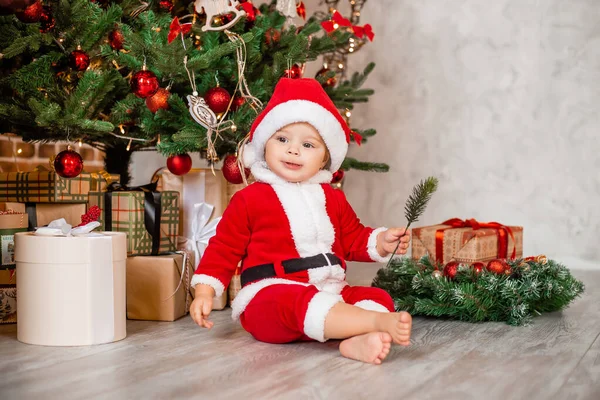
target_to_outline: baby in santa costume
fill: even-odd
[[[211,328],[214,322],[207,320],[212,308],[213,297],[220,296],[228,285],[241,259],[242,288],[232,303],[232,318],[240,320],[243,327],[258,340],[271,343],[282,343],[306,340],[346,339],[340,343],[340,353],[346,357],[379,365],[390,351],[391,342],[408,346],[411,332],[411,316],[405,312],[395,313],[393,301],[388,293],[378,288],[349,286],[345,279],[346,261],[386,262],[400,240],[397,254],[406,254],[411,233],[404,235],[405,228],[372,228],[362,225],[341,190],[331,188],[332,173],[339,169],[346,155],[351,131],[317,80],[282,78],[275,88],[272,98],[252,126],[249,139],[243,150],[243,162],[251,171],[256,181],[234,195],[206,249],[192,280],[196,295],[189,311],[195,322],[202,327]]]

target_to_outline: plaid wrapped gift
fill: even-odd
[[[53,171],[39,169],[31,172],[10,172],[6,173],[0,172],[0,202],[21,202],[50,203],[56,202],[65,203],[87,203],[89,191],[103,191],[109,183],[119,181],[119,175],[109,174],[105,172],[95,173],[82,173],[77,177],[68,179],[61,177]]]
[[[117,191],[113,192],[89,192],[89,207],[96,205],[101,209],[101,230],[123,232],[127,233],[127,255],[152,255],[176,251],[179,222],[179,193],[174,191],[154,192],[132,191]],[[106,199],[110,199],[110,206],[106,208]]]
[[[519,226],[507,226],[494,222],[484,223],[471,219],[464,221],[456,218],[444,222],[441,224],[412,229],[412,258],[417,259],[427,255],[433,260],[444,265],[451,261],[469,263],[487,261],[498,258],[515,258],[522,257],[523,251],[523,228]]]
[[[17,319],[17,304],[16,285],[2,285],[0,288],[0,324],[16,323]]]

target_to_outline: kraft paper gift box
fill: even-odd
[[[41,169],[30,172],[0,172],[0,202],[68,203],[87,203],[89,191],[104,191],[107,185],[120,179],[119,175],[104,173],[82,173],[74,178],[63,178],[52,171]]]
[[[434,261],[444,264],[453,261],[468,263],[489,261],[498,258],[518,258],[523,256],[523,227],[517,226],[505,226],[496,222],[488,223],[483,223],[472,219],[463,221],[459,219],[452,219],[441,224],[416,228],[412,228],[412,258],[417,259],[427,255]]]
[[[127,318],[137,320],[174,321],[182,317],[188,313],[192,300],[190,289],[191,278],[194,272],[190,262],[181,253],[153,256],[136,256],[127,258]]]
[[[15,248],[14,239],[14,234],[18,232],[23,232],[27,231],[28,221],[27,214],[20,212],[22,208],[8,204],[0,203],[0,284],[7,283],[15,283],[13,282],[5,282],[6,275],[11,276],[15,273],[7,270],[15,268],[14,255]]]
[[[17,304],[16,285],[0,285],[0,324],[16,323],[17,319]]]
[[[37,227],[46,226],[52,221],[63,217],[69,225],[76,226],[81,223],[81,216],[87,212],[87,203],[34,203],[0,202],[0,211],[10,210],[14,210],[15,212],[27,214],[28,224],[28,229],[32,230]]]
[[[100,221],[102,230],[122,232],[127,233],[127,256],[142,255],[154,255],[177,251],[177,235],[179,224],[179,193],[172,191],[154,192],[132,191],[116,191],[112,192],[90,192],[88,207],[96,205],[101,209]]]
[[[17,339],[24,343],[55,346],[72,346],[108,343],[123,339],[126,335],[126,237],[124,233],[107,232],[95,233],[79,236],[40,236],[30,232],[15,234],[15,256],[19,278],[17,282],[17,302],[18,306]]]

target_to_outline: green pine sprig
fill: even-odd
[[[400,244],[400,239],[405,236],[408,229],[412,223],[417,221],[424,211],[433,194],[437,189],[438,183],[438,179],[434,177],[428,177],[413,188],[413,190],[407,201],[405,208],[405,216],[407,220],[407,224],[405,228],[405,232],[398,240],[398,242],[387,263],[386,268],[389,267],[390,263]]]

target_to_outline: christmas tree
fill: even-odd
[[[370,63],[362,72],[345,77],[345,57],[374,37],[369,25],[357,26],[359,12],[353,12],[351,19],[345,19],[331,7],[325,12],[316,12],[301,26],[294,26],[292,18],[305,13],[304,5],[293,0],[280,0],[258,5],[249,1],[205,0],[174,2],[170,0],[115,0],[1,0],[0,33],[0,110],[1,132],[13,132],[27,141],[68,141],[86,143],[104,151],[107,172],[121,174],[123,184],[129,181],[128,166],[132,150],[154,150],[171,157],[197,153],[213,162],[237,151],[258,112],[269,99],[278,80],[281,76],[302,77],[305,63],[323,57],[336,65],[326,65],[316,76],[344,116],[349,117],[354,104],[367,101],[374,91],[361,88],[374,66]],[[348,157],[341,168],[386,171],[388,165],[362,162]],[[375,130],[353,128],[355,141],[375,135]],[[353,9],[363,6],[364,1],[351,1]],[[335,5],[339,0],[328,0],[327,5]]]

